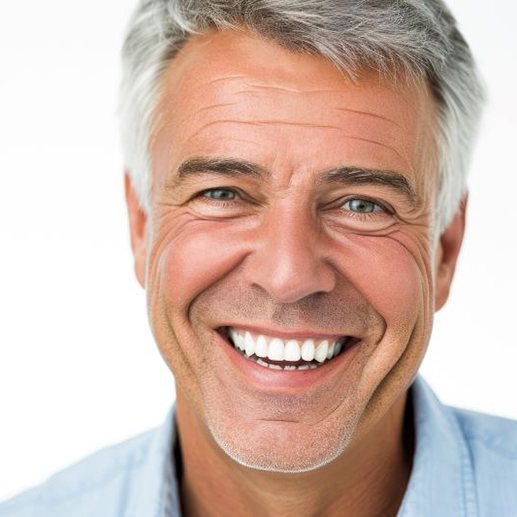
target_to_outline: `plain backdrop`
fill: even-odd
[[[42,480],[57,470],[103,446],[126,438],[161,423],[175,395],[172,376],[158,353],[147,324],[144,294],[134,278],[123,195],[123,163],[120,150],[116,109],[120,74],[119,51],[133,0],[73,2],[66,0],[10,2],[1,0],[0,13],[0,500]],[[421,372],[446,403],[517,418],[517,341],[515,337],[517,277],[516,195],[517,101],[517,40],[514,27],[517,5],[513,0],[454,0],[448,1],[476,56],[487,85],[489,100],[471,170],[468,230],[450,301],[437,316],[432,341]]]

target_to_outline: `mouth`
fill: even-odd
[[[261,366],[272,370],[299,371],[318,369],[333,361],[339,356],[356,344],[360,340],[352,336],[314,337],[283,337],[261,334],[251,330],[227,326],[219,328],[218,331],[225,340],[238,352],[247,359]]]

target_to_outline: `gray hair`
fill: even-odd
[[[212,28],[223,29],[250,30],[293,51],[321,55],[353,79],[360,68],[371,67],[387,77],[426,80],[434,93],[439,112],[440,185],[436,202],[436,227],[441,232],[452,219],[466,190],[466,179],[470,156],[483,104],[483,91],[469,47],[462,36],[451,13],[441,0],[141,0],[131,22],[123,50],[123,73],[120,110],[125,161],[143,210],[149,212],[151,204],[151,179],[149,148],[153,115],[161,95],[162,77],[177,53],[191,35],[202,34]]]

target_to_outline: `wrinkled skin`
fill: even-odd
[[[386,463],[395,462],[399,486],[407,481],[408,463],[400,460],[406,393],[426,350],[435,310],[443,305],[447,297],[463,232],[463,208],[440,239],[433,238],[433,210],[437,187],[436,109],[426,85],[392,84],[365,70],[354,84],[321,58],[293,53],[246,33],[213,32],[189,40],[166,74],[151,146],[153,181],[151,214],[141,212],[129,179],[126,183],[136,273],[147,291],[150,322],[161,353],[176,377],[179,430],[185,455],[211,457],[210,464],[237,466],[226,454],[241,464],[268,471],[325,473],[325,468],[348,469],[356,451],[383,445]],[[354,336],[359,341],[345,365],[302,386],[252,377],[235,366],[217,329],[223,326],[251,326],[277,332],[311,332]],[[194,158],[233,159],[258,165],[263,175],[177,174],[181,164]],[[377,181],[358,183],[322,181],[326,172],[341,166],[392,172],[405,180],[411,192]],[[365,199],[371,212],[352,211],[350,200]],[[225,200],[211,198],[206,189],[224,189]]]

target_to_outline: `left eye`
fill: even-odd
[[[365,199],[352,199],[345,202],[342,206],[344,209],[353,212],[362,214],[366,214],[378,212],[385,212],[384,207],[372,201]]]
[[[233,190],[218,188],[220,189],[210,189],[205,191],[201,193],[202,196],[213,200],[218,200],[227,201],[236,199],[236,194]]]

